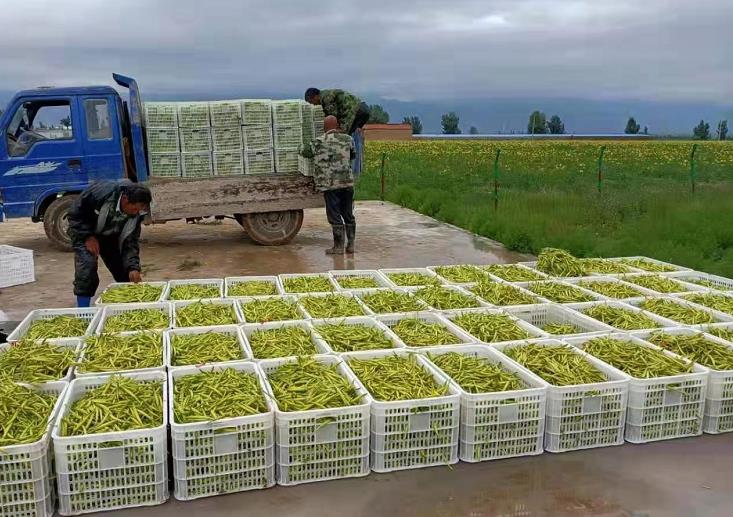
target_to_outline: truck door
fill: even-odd
[[[6,217],[33,216],[35,202],[51,193],[83,189],[87,182],[87,176],[84,168],[79,105],[76,96],[65,97],[35,97],[21,98],[10,108],[12,115],[0,138],[0,186],[3,198],[3,210]]]
[[[120,120],[117,111],[117,102],[113,96],[86,95],[79,98],[82,115],[83,135],[82,143],[85,159],[84,168],[90,182],[105,179],[121,179],[124,175],[124,164],[122,150]]]

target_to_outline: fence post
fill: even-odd
[[[499,160],[501,152],[501,149],[497,149],[494,161],[493,169],[494,191],[494,209],[496,210],[498,209],[499,183]]]
[[[382,153],[380,173],[381,188],[380,197],[381,201],[384,201],[385,197],[385,163],[386,153]]]
[[[693,144],[690,156],[690,174],[691,188],[693,194],[696,190],[696,168],[695,157],[698,146],[698,144]]]
[[[598,192],[602,192],[603,174],[603,163],[606,147],[604,144],[600,149],[599,157],[598,162],[598,184],[597,186]]]

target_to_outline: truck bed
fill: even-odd
[[[151,209],[152,222],[161,222],[182,218],[293,210],[324,206],[323,195],[315,190],[312,178],[297,174],[279,175],[275,174],[222,177],[196,178],[150,178],[147,184],[151,190],[153,198]]]

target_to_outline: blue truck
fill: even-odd
[[[46,235],[54,247],[64,250],[72,249],[67,232],[67,212],[79,194],[94,181],[127,178],[136,182],[143,182],[151,189],[153,201],[148,222],[157,223],[180,219],[195,221],[205,217],[234,217],[255,242],[265,245],[278,245],[290,242],[302,227],[304,209],[323,206],[323,199],[315,190],[311,178],[298,174],[267,174],[197,178],[150,178],[142,100],[136,81],[129,77],[113,74],[114,81],[126,90],[126,100],[111,86],[44,88],[21,91],[14,96],[0,118],[0,222],[10,218],[30,217],[34,222],[43,223]],[[48,127],[47,120],[63,115],[61,127]]]

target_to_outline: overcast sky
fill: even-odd
[[[237,0],[0,0],[0,91],[41,85],[110,84],[113,70],[136,77],[147,94],[157,96],[182,92],[196,95],[213,91],[268,92],[300,92],[307,86],[341,87],[372,96],[412,102],[439,98],[540,97],[700,101],[731,104],[733,92],[733,0],[425,0],[410,2],[395,0],[299,0],[256,2]]]

